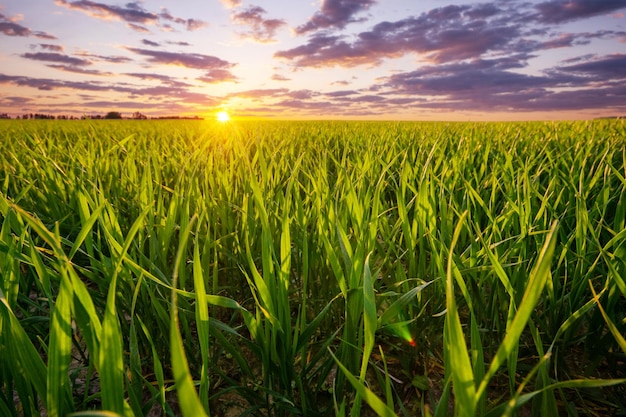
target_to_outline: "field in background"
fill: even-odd
[[[619,121],[547,123],[420,123],[286,122],[0,121],[0,416],[66,415],[88,410],[109,410],[120,415],[249,415],[253,416],[330,415],[494,415],[626,415],[625,361],[626,355],[626,123]]]

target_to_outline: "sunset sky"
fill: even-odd
[[[118,111],[129,118],[136,110],[148,116],[183,115],[208,117],[223,109],[235,117],[269,117],[279,119],[496,120],[573,119],[626,115],[626,0],[505,0],[481,2],[460,0],[205,0],[0,0],[0,112],[13,116],[31,113],[79,115]]]

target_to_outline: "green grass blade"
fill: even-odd
[[[360,380],[364,381],[370,356],[374,346],[375,336],[377,328],[377,312],[374,287],[374,282],[369,265],[369,254],[365,261],[364,269],[363,288],[363,306],[364,312],[363,316],[364,334],[364,344],[362,362],[361,367]]]
[[[200,346],[202,364],[200,384],[199,388],[200,394],[199,393],[200,400],[205,410],[209,411],[208,394],[209,383],[208,379],[209,359],[209,311],[202,267],[198,239],[194,243],[193,266],[194,289],[196,294],[196,303],[195,307],[196,325],[198,333],[198,338]]]
[[[605,310],[599,301],[599,297],[595,290],[591,281],[589,281],[589,285],[593,295],[593,299],[597,306],[609,329],[609,330],[614,337],[619,346],[626,355],[626,340],[617,327],[612,321],[607,314]]]
[[[25,380],[30,382],[34,386],[35,390],[42,399],[44,407],[47,408],[47,369],[39,354],[21,325],[19,320],[12,311],[2,290],[0,288],[0,324],[3,329],[0,339],[3,343],[8,351],[10,356],[4,359],[14,363],[23,370]]]
[[[53,308],[50,329],[50,341],[48,347],[47,401],[48,405],[48,413],[49,417],[63,416],[72,411],[73,407],[68,376],[71,355],[72,343],[71,312],[71,305],[73,297],[73,293],[70,286],[69,277],[63,276],[61,282],[60,290]]]
[[[556,235],[555,233],[558,223],[555,221],[547,235],[546,239],[535,265],[530,273],[529,281],[527,287],[514,318],[507,330],[507,334],[501,343],[491,363],[487,372],[476,393],[477,398],[480,398],[484,393],[487,387],[488,382],[495,374],[498,368],[508,359],[509,355],[517,345],[519,338],[527,324],[535,307],[539,300],[542,291],[547,281],[551,276],[550,271],[551,263],[556,243]]]
[[[378,416],[385,417],[397,417],[396,413],[391,409],[362,382],[351,374],[348,370],[336,357],[329,348],[329,352],[339,368],[356,391],[359,396],[367,402],[367,403]]]
[[[470,356],[467,348],[455,300],[453,268],[457,268],[454,264],[454,250],[468,212],[464,212],[461,216],[454,231],[448,258],[446,282],[446,303],[447,311],[444,329],[446,336],[446,344],[447,360],[449,360],[455,396],[455,412],[463,416],[474,416],[476,407],[476,399],[475,392],[474,377],[470,360]]]
[[[173,291],[171,296],[170,329],[170,343],[172,368],[180,405],[183,416],[188,417],[198,416],[199,417],[207,416],[204,408],[198,396],[193,382],[184,348],[181,332],[180,333],[177,299],[177,292]],[[179,267],[183,259],[187,241],[191,232],[191,228],[195,220],[195,216],[181,233],[179,244],[174,264],[173,288],[176,288],[177,284]]]

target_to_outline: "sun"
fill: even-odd
[[[216,115],[217,120],[220,122],[224,123],[229,121],[230,119],[230,118],[229,114],[225,111],[219,111]]]

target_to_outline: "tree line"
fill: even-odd
[[[135,112],[128,118],[124,117],[121,112],[111,111],[103,115],[98,114],[90,115],[85,114],[79,117],[72,115],[69,116],[65,115],[57,115],[37,113],[26,113],[21,116],[16,116],[15,119],[30,120],[28,119],[49,120],[80,120],[93,119],[97,120],[108,119],[122,119],[145,120],[150,119],[154,120],[173,119],[202,120],[202,118],[198,116],[169,116],[149,117],[139,112]],[[7,113],[0,113],[0,119],[12,119],[12,117]]]

